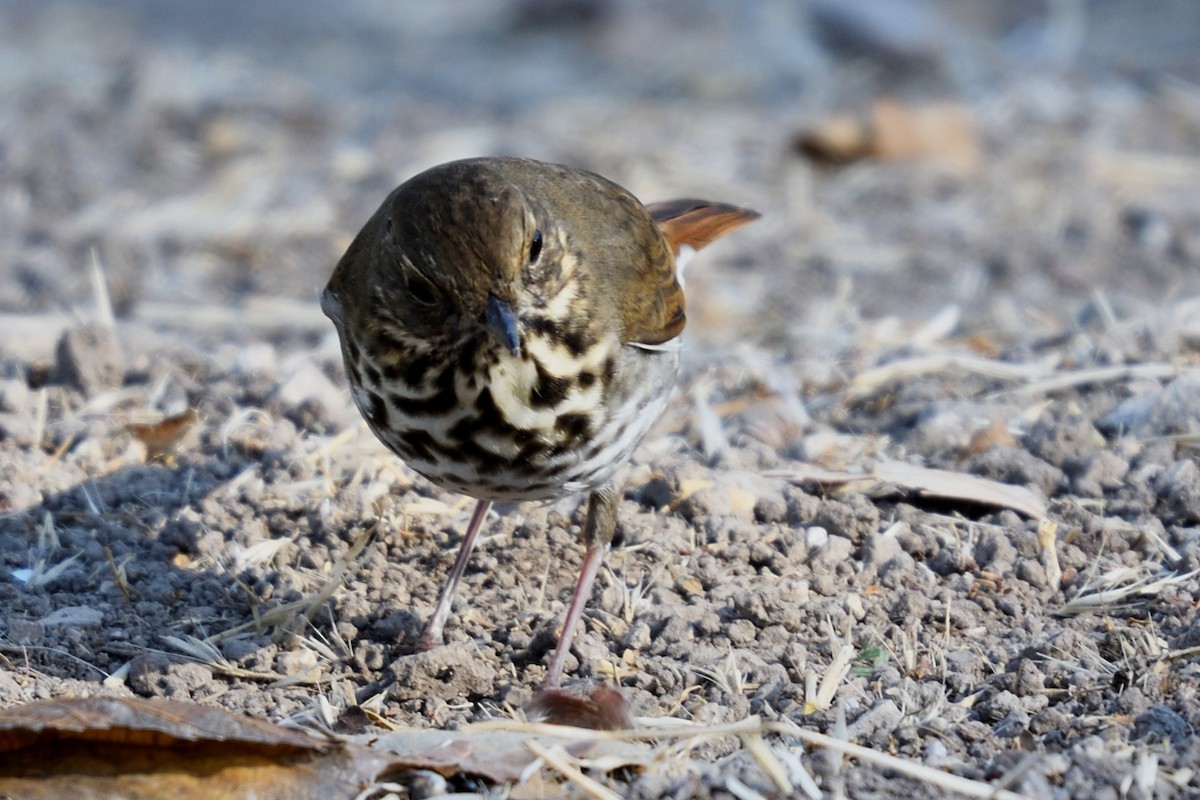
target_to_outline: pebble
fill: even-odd
[[[805,542],[807,547],[811,550],[817,550],[824,547],[829,542],[829,534],[825,528],[818,526],[815,526],[805,529]]]
[[[814,553],[810,559],[810,564],[815,567],[820,566],[826,566],[834,568],[850,560],[855,548],[853,543],[850,539],[840,536],[829,536],[825,545]]]
[[[860,716],[851,724],[847,728],[847,740],[854,742],[866,742],[871,740],[879,733],[889,733],[898,727],[903,717],[902,713],[894,701],[886,699],[879,702],[869,710]]]
[[[1114,411],[1098,420],[1097,427],[1110,433],[1121,433],[1143,439],[1149,437],[1200,432],[1200,374],[1188,373],[1174,380],[1161,390],[1152,390],[1121,402]]]
[[[101,611],[87,606],[67,606],[56,610],[47,615],[40,620],[41,624],[48,628],[57,627],[88,628],[100,627],[103,623],[103,615]]]
[[[317,666],[317,656],[310,650],[302,647],[297,649],[280,652],[275,658],[275,670],[284,675],[292,676],[304,674]]]
[[[123,383],[125,366],[123,352],[113,329],[96,323],[70,329],[64,332],[58,342],[56,349],[55,377],[59,382],[79,390],[89,397],[101,391],[120,387]]]
[[[1134,738],[1159,742],[1168,741],[1177,746],[1183,745],[1193,734],[1194,730],[1187,720],[1172,708],[1162,704],[1155,704],[1142,713],[1134,720],[1133,733]]]

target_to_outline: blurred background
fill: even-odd
[[[514,153],[601,171],[648,201],[689,193],[755,207],[766,214],[761,224],[718,246],[694,278],[707,321],[698,336],[743,337],[789,345],[855,315],[919,318],[952,304],[972,326],[1024,326],[1031,312],[1052,319],[1085,307],[1101,287],[1109,304],[1152,303],[1191,287],[1200,241],[1200,4],[1192,0],[960,0],[660,0],[457,0],[451,4],[398,0],[263,0],[60,2],[6,0],[0,14],[0,310],[69,312],[90,300],[89,265],[102,265],[118,315],[135,316],[155,302],[236,305],[255,295],[312,300],[352,236],[392,187],[425,166],[464,156]]]

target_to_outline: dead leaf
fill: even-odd
[[[153,423],[130,423],[124,427],[146,446],[148,461],[159,461],[164,460],[178,452],[187,441],[190,433],[198,420],[197,412],[193,409],[189,409],[182,413]]]
[[[617,689],[601,684],[592,686],[586,692],[578,692],[561,689],[539,689],[526,707],[526,712],[533,719],[559,725],[565,725],[596,730],[616,730],[633,727],[627,701]]]
[[[872,151],[872,136],[868,122],[864,118],[848,115],[838,115],[821,121],[801,131],[796,137],[794,145],[796,150],[814,162],[839,165],[853,162],[870,156]]]
[[[840,115],[826,119],[801,131],[795,139],[795,149],[813,161],[831,164],[844,164],[869,158],[885,161],[935,160],[961,175],[972,174],[979,166],[980,150],[973,116],[966,106],[954,103],[907,106],[891,98],[881,98],[874,103],[868,116]]]
[[[785,470],[776,470],[763,473],[770,477],[780,477],[795,483],[815,483],[826,489],[837,487],[878,496],[893,493],[892,487],[915,492],[922,496],[962,501],[989,506],[1011,509],[1034,519],[1044,519],[1048,512],[1046,502],[1039,494],[1025,487],[1002,483],[973,475],[923,467],[896,461],[880,461],[867,469],[847,470],[830,470],[814,464],[801,464]]]
[[[405,729],[371,738],[371,748],[386,751],[396,763],[410,768],[434,771],[446,776],[465,773],[499,784],[520,784],[531,778],[538,767],[538,759],[530,753],[527,743],[534,740],[548,746],[561,745],[576,758],[604,758],[609,760],[608,769],[643,765],[654,757],[652,749],[640,742],[612,740],[605,733],[570,727],[507,721],[489,723],[477,723],[456,731]],[[562,796],[558,794],[543,794],[539,796]],[[550,731],[562,731],[561,737]]]
[[[998,418],[988,426],[976,432],[971,438],[963,453],[967,455],[975,455],[986,451],[993,447],[1016,447],[1016,441],[1008,429],[1008,421],[1003,418]]]
[[[174,701],[96,697],[36,702],[0,711],[0,797],[36,800],[70,797],[100,797],[136,800],[170,797],[205,798],[250,797],[265,798],[352,798],[390,764],[387,756],[349,742],[317,738],[304,732],[198,705]]]
[[[971,174],[978,166],[980,155],[973,117],[969,109],[961,104],[945,103],[914,107],[906,106],[890,98],[882,98],[872,106],[873,155],[882,160],[911,160],[931,158],[953,167],[961,174]]]

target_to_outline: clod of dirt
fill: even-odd
[[[89,397],[105,389],[119,388],[122,384],[125,370],[124,358],[113,328],[97,324],[91,324],[66,330],[57,343],[56,354],[55,377],[59,382],[82,391],[84,395]]]
[[[400,657],[394,664],[395,681],[389,691],[391,697],[398,701],[425,699],[431,697],[468,697],[488,696],[494,693],[497,676],[493,661],[480,657],[476,649],[467,644],[452,643],[426,652]]]

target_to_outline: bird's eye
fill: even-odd
[[[405,283],[410,297],[417,303],[426,306],[432,306],[437,304],[438,300],[436,291],[431,284],[421,278],[411,278]]]
[[[529,263],[533,264],[537,262],[542,252],[543,240],[542,234],[540,230],[535,230],[530,244],[529,253]]]

